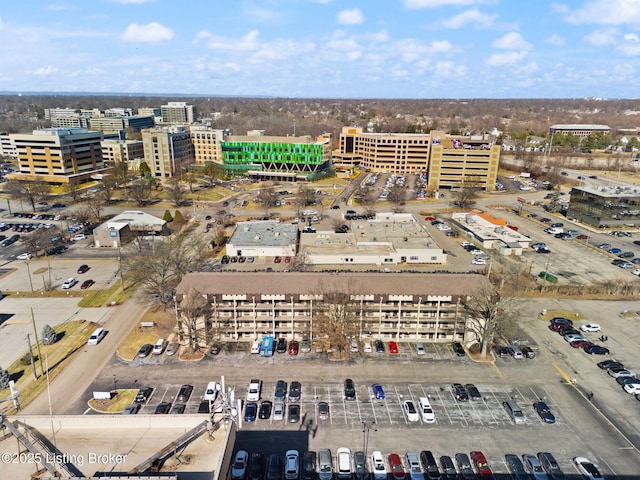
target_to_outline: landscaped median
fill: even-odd
[[[47,379],[46,370],[48,365],[48,373],[49,381],[53,380],[73,358],[76,352],[80,350],[87,344],[87,340],[96,327],[94,323],[81,320],[76,320],[57,325],[53,328],[57,335],[58,340],[50,345],[33,345],[34,365],[38,378],[35,380],[27,351],[22,358],[13,362],[7,369],[18,390],[20,406],[23,408],[44,391],[47,385]],[[1,413],[8,414],[17,413],[12,403],[5,403],[4,406],[9,407]],[[0,391],[0,398],[9,398],[11,394],[8,388]]]
[[[147,344],[154,345],[159,338],[168,339],[175,328],[175,315],[173,311],[165,308],[161,305],[157,305],[147,310],[139,323],[134,326],[127,337],[123,341],[117,349],[117,353],[119,357],[126,361],[133,361],[142,345]]]
[[[138,389],[119,389],[111,392],[113,396],[108,400],[102,400],[93,398],[88,401],[88,406],[96,412],[109,414],[120,413],[129,405],[134,402]]]

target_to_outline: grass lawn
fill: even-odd
[[[550,321],[553,317],[561,317],[566,318],[573,321],[581,320],[585,320],[587,318],[582,315],[578,313],[567,310],[547,310],[545,315],[541,315],[541,319],[546,321]]]
[[[152,327],[141,327],[139,323],[135,325],[125,340],[122,342],[117,351],[118,355],[123,359],[127,361],[132,361],[143,344],[148,343],[153,345],[159,338],[163,338],[167,339],[174,330],[175,324],[175,313],[169,309],[165,309],[162,305],[157,305],[147,310],[140,322],[153,322],[156,324]]]
[[[97,400],[92,398],[88,402],[89,407],[100,413],[121,413],[129,404],[133,403],[139,389],[119,389],[115,391],[115,395],[109,400]]]
[[[58,335],[59,340],[52,345],[46,345],[40,344],[40,350],[42,357],[42,363],[38,357],[35,361],[36,371],[39,377],[36,381],[33,376],[30,364],[25,365],[21,363],[21,359],[16,360],[7,369],[19,392],[19,400],[22,407],[26,406],[46,388],[47,380],[42,368],[49,368],[49,381],[53,380],[80,349],[86,345],[87,340],[96,327],[92,322],[80,321],[71,321],[53,327]],[[0,398],[6,398],[10,396],[9,388],[0,391]],[[11,406],[6,413],[15,413],[12,403],[6,402],[5,406]],[[38,350],[34,343],[33,348],[33,355],[37,358]]]

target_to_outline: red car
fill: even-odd
[[[281,258],[280,256],[276,256],[274,259],[274,263],[279,263],[281,262]]]
[[[398,454],[393,453],[388,456],[389,467],[394,479],[399,480],[404,480],[406,477],[406,473],[403,466],[402,462]]]
[[[285,257],[284,262],[286,263],[290,263],[290,259],[291,261],[290,257]]]
[[[289,343],[289,354],[292,355],[298,355],[299,347],[299,342],[296,340],[291,340]]]
[[[90,279],[89,279],[87,280],[86,280],[82,283],[80,288],[82,289],[86,289],[93,285],[94,281]]]
[[[574,340],[569,343],[571,347],[576,348],[583,348],[594,344],[588,340]]]
[[[398,346],[396,342],[394,341],[390,341],[389,344],[389,352],[392,354],[398,354],[399,352]]]
[[[470,457],[474,465],[477,472],[481,478],[493,478],[493,474],[484,455],[481,451],[470,451]]]
[[[428,216],[423,220],[428,221],[432,221],[436,220],[436,218],[432,216]]]

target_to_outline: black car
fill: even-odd
[[[470,399],[474,401],[478,401],[482,400],[482,396],[477,388],[474,384],[466,384],[465,387]]]
[[[346,379],[344,382],[344,399],[347,400],[355,400],[356,398],[356,394],[355,385],[352,379]]]
[[[634,383],[638,383],[640,382],[637,378],[633,377],[619,377],[615,379],[617,380],[616,381],[619,385],[624,386],[625,384]]]
[[[493,348],[496,355],[501,358],[507,357],[509,353],[507,347],[502,345],[494,345]]]
[[[244,418],[245,422],[252,422],[256,420],[257,413],[258,407],[256,403],[254,402],[248,402],[245,407],[245,413]]]
[[[452,458],[448,456],[441,456],[439,459],[441,470],[443,473],[443,480],[455,480],[458,478],[457,471],[453,462]]]
[[[64,245],[57,245],[57,246],[50,248],[46,250],[46,255],[50,256],[53,255],[57,255],[62,253],[68,248]]]
[[[296,381],[292,381],[290,385],[289,390],[289,396],[288,394],[289,401],[295,402],[300,401],[301,393],[301,386],[300,382]]]
[[[219,344],[213,344],[210,348],[210,354],[213,355],[217,355],[219,354],[221,349]]]
[[[607,355],[611,352],[605,347],[600,346],[602,345],[588,345],[583,348],[583,349],[587,354],[594,355]]]
[[[169,402],[161,402],[161,403],[157,405],[154,414],[168,414],[171,408],[171,403]]]
[[[135,403],[144,403],[149,399],[152,394],[153,390],[154,390],[153,387],[146,387],[139,389],[139,390],[134,400]]]
[[[269,457],[266,470],[265,480],[282,480],[283,462],[279,455],[275,454],[271,454]]]
[[[274,396],[275,399],[284,400],[286,396],[287,392],[287,384],[286,382],[282,380],[278,380],[276,384]]]
[[[138,403],[132,403],[126,407],[122,413],[122,414],[127,415],[137,414],[142,406]]]
[[[552,251],[545,247],[544,248],[540,248],[536,250],[536,253],[541,254],[550,254],[551,252]]]
[[[210,402],[208,401],[201,401],[198,407],[198,412],[199,414],[206,413],[206,414],[211,413],[210,408]]]
[[[611,359],[607,360],[605,360],[597,363],[597,365],[600,369],[607,370],[611,368],[617,367],[624,368],[624,364],[615,360]]]
[[[617,256],[620,258],[632,258],[635,256],[634,252],[628,251],[626,251],[621,253]]]
[[[176,401],[181,402],[187,402],[189,399],[192,393],[194,387],[191,385],[182,385],[180,389],[176,398]]]
[[[452,347],[454,351],[457,356],[465,356],[466,354],[465,350],[461,343],[459,342],[453,342],[452,345]]]
[[[279,337],[276,347],[276,351],[279,353],[285,353],[287,350],[287,341],[285,338],[281,337],[280,339]]]
[[[80,274],[86,273],[89,269],[91,267],[87,266],[89,265],[83,264],[78,268],[77,273]]]
[[[253,452],[251,455],[249,464],[248,473],[248,480],[262,480],[265,467],[265,457],[264,453],[260,452]]]
[[[455,397],[457,401],[464,402],[469,400],[469,396],[465,388],[462,384],[455,383],[452,386],[454,397]]]
[[[541,400],[537,402],[533,403],[533,407],[536,411],[542,420],[546,423],[551,424],[555,423],[555,417],[550,410],[547,404]]]
[[[137,357],[142,358],[149,356],[153,349],[153,345],[149,344],[143,344],[140,348],[137,354]]]
[[[420,459],[422,463],[426,476],[425,476],[427,480],[441,480],[441,475],[437,464],[434,456],[431,451],[422,451],[420,454]]]
[[[272,402],[267,400],[265,400],[261,402],[259,410],[258,417],[261,419],[269,419],[271,415],[272,407]]]
[[[316,452],[312,451],[308,451],[303,453],[302,457],[301,472],[301,480],[316,480],[317,478],[316,468],[317,462],[317,457]]]
[[[300,405],[296,404],[292,404],[288,406],[288,422],[291,423],[298,423],[300,420]]]
[[[520,348],[523,354],[526,358],[530,358],[530,359],[535,357],[535,353],[531,347],[524,345],[526,346],[521,346]]]
[[[378,339],[379,340],[375,340],[375,344],[376,352],[379,353],[384,353],[385,351],[384,343],[383,341]]]
[[[177,403],[175,404],[174,404],[169,413],[170,414],[184,414],[185,408],[186,410],[186,405],[181,403]]]
[[[230,257],[228,255],[224,255],[221,260],[221,263],[224,264],[228,264],[230,260]]]

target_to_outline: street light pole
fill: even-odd
[[[368,442],[368,441],[370,430],[377,432],[376,423],[374,422],[375,421],[371,422],[362,421],[363,429],[363,451],[365,455],[365,457],[367,456]]]
[[[29,260],[26,260],[25,262],[28,273],[29,282],[31,291],[33,293],[34,291],[31,274],[29,264]]]

